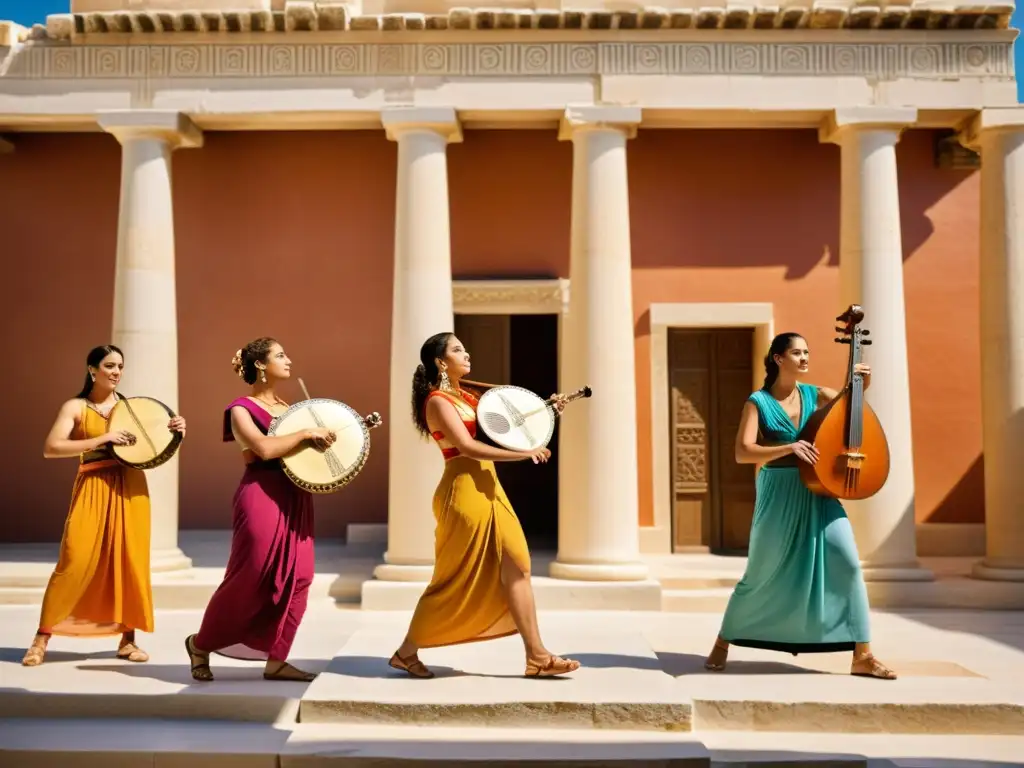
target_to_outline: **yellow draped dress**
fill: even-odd
[[[41,610],[40,631],[55,635],[78,636],[107,636],[135,630],[152,632],[154,627],[150,571],[150,501],[144,472],[124,467],[101,450],[83,455],[73,487],[70,509],[65,524],[58,563],[48,583]],[[71,438],[80,440],[96,438],[108,432],[107,420],[84,402],[80,422]]]
[[[510,557],[524,574],[530,574],[530,555],[523,530],[497,477],[493,462],[475,460],[461,455],[441,431],[432,435],[446,459],[444,472],[433,497],[433,512],[436,520],[435,543],[435,563],[431,582],[417,604],[409,630],[409,639],[422,649],[485,640],[516,634],[517,630],[510,614],[501,581],[502,557]],[[455,406],[471,435],[476,436],[476,398],[463,391],[457,396],[434,391],[430,396],[443,396]]]

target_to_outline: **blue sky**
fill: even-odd
[[[56,13],[64,13],[68,11],[69,2],[61,2],[57,0],[0,0],[0,18],[8,18],[27,26],[37,22],[43,22],[47,14]],[[1019,39],[1015,43],[1016,70],[1018,77],[1018,99],[1024,103],[1024,43]],[[1012,26],[1018,29],[1024,28],[1024,0],[1019,0],[1013,17]]]

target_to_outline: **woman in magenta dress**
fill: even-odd
[[[233,400],[224,413],[223,441],[239,443],[246,468],[233,501],[233,535],[225,577],[207,606],[199,632],[185,639],[194,680],[213,681],[209,660],[211,652],[235,659],[265,660],[264,679],[311,682],[317,675],[298,670],[286,661],[307,604],[308,593],[314,574],[314,529],[312,496],[289,481],[278,460],[307,440],[322,450],[334,442],[335,436],[324,428],[274,438],[267,435],[272,420],[289,406],[275,394],[275,384],[290,377],[290,362],[281,345],[271,338],[259,338],[237,352],[232,362],[238,376],[253,388],[250,395]]]

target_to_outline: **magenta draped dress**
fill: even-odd
[[[253,454],[245,452],[250,458],[233,499],[233,528],[230,554],[224,578],[208,604],[195,644],[202,651],[237,659],[286,661],[306,607],[309,589],[314,575],[314,526],[312,496],[292,483],[285,474],[278,460],[251,460]],[[266,435],[273,416],[247,397],[233,401],[224,413],[223,440],[233,441],[230,412],[233,407],[244,407],[260,430]]]

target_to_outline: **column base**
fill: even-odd
[[[1024,582],[1024,561],[1017,559],[1007,559],[987,558],[976,563],[972,569],[971,577],[975,579],[1006,582]]]
[[[154,573],[159,573],[183,570],[189,570],[192,566],[192,562],[190,558],[186,556],[184,552],[177,547],[165,549],[152,550],[150,556],[150,570]]]
[[[373,575],[375,579],[382,581],[401,582],[416,582],[429,583],[433,573],[433,565],[415,565],[384,563],[375,567]]]
[[[556,560],[549,567],[549,574],[552,578],[579,581],[642,581],[649,578],[649,568],[644,562],[618,563],[564,563]]]
[[[929,569],[922,567],[916,562],[892,565],[873,565],[869,563],[862,564],[862,572],[865,582],[930,582],[935,580],[935,574]]]

